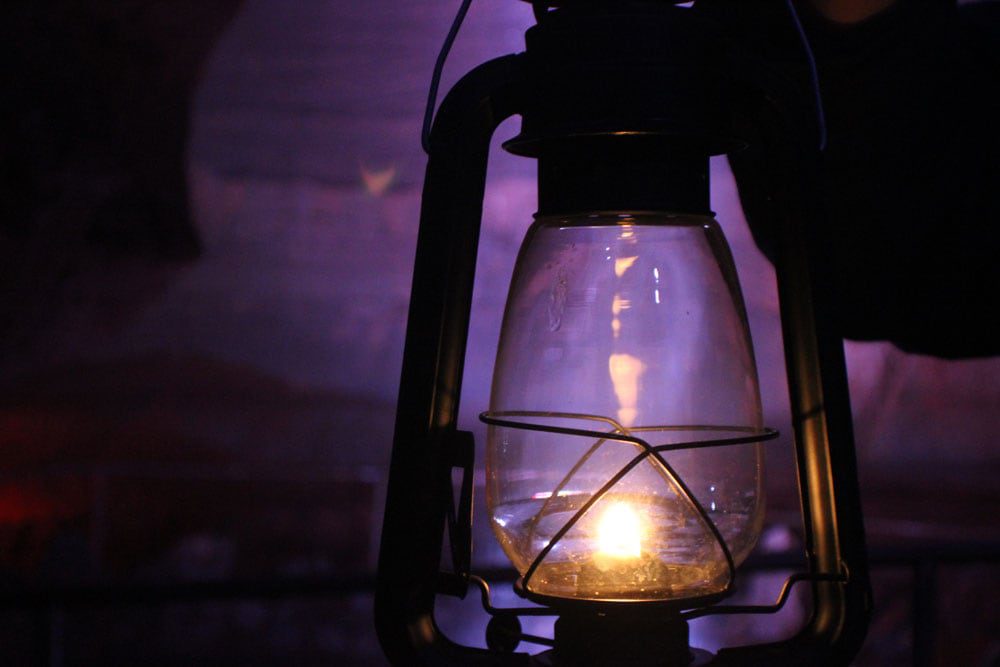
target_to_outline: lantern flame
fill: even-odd
[[[597,531],[597,547],[599,555],[620,559],[637,558],[641,555],[641,526],[639,516],[627,503],[621,502],[612,505],[605,511],[598,522]]]

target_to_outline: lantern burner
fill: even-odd
[[[482,607],[491,618],[486,628],[486,642],[490,649],[502,653],[513,653],[521,642],[556,648],[563,647],[562,663],[543,660],[556,657],[554,652],[542,653],[542,667],[553,664],[580,665],[626,664],[630,667],[644,667],[643,656],[656,655],[655,665],[673,664],[691,667],[707,663],[712,656],[701,650],[688,647],[687,622],[710,615],[763,615],[776,614],[784,608],[795,585],[804,582],[831,582],[844,584],[851,580],[845,565],[840,574],[829,574],[813,572],[794,573],[785,580],[774,603],[770,605],[708,605],[685,611],[673,610],[661,615],[644,614],[649,604],[632,603],[623,608],[622,604],[606,607],[611,612],[593,607],[594,603],[583,601],[591,607],[586,610],[559,610],[546,606],[500,608],[493,606],[488,582],[476,575],[470,575],[467,580],[479,588]],[[606,628],[616,624],[618,632],[613,637],[626,637],[632,648],[614,654],[619,662],[608,660],[590,663],[571,657],[578,654],[573,647],[589,647],[590,652],[584,651],[577,656],[605,655],[592,640],[595,631],[601,632],[601,623]],[[558,616],[554,638],[541,637],[521,632],[520,616],[533,617]],[[682,632],[687,653],[681,651],[679,645]],[[620,663],[627,655],[632,662]],[[605,645],[606,637],[598,644]],[[515,586],[515,593],[519,587],[519,581]]]

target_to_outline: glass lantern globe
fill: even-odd
[[[716,220],[709,216],[654,214],[584,214],[538,217],[529,230],[515,268],[502,327],[488,413],[487,502],[492,529],[522,579],[524,593],[546,599],[660,601],[705,600],[726,593],[735,567],[748,556],[761,530],[764,510],[762,418],[757,375],[745,309],[730,251]]]

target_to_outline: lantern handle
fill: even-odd
[[[471,0],[463,0],[454,18],[448,33],[441,47],[435,63],[429,88],[422,125],[421,140],[422,147],[425,153],[430,154],[430,136],[433,120],[438,90],[445,63],[471,4]]]
[[[508,117],[521,113],[525,94],[524,55],[503,56],[476,67],[454,86],[438,108],[431,130],[397,410],[380,549],[375,604],[376,630],[384,652],[394,665],[526,665],[530,656],[519,652],[499,658],[486,650],[456,645],[440,632],[434,618],[434,602],[439,590],[440,559],[452,488],[447,444],[456,430],[490,141],[497,126]]]

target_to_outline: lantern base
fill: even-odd
[[[708,664],[712,657],[710,653],[689,647],[688,622],[675,615],[623,613],[580,613],[560,616],[555,625],[555,648],[545,654],[546,661],[554,667],[694,667]]]
[[[642,614],[647,616],[656,615],[663,616],[667,614],[675,616],[678,612],[710,606],[720,602],[733,592],[732,588],[719,592],[685,598],[671,599],[613,599],[571,598],[540,594],[529,590],[525,587],[523,578],[519,577],[513,584],[513,591],[520,597],[537,604],[551,608],[562,614],[589,614],[626,615],[633,617]]]

